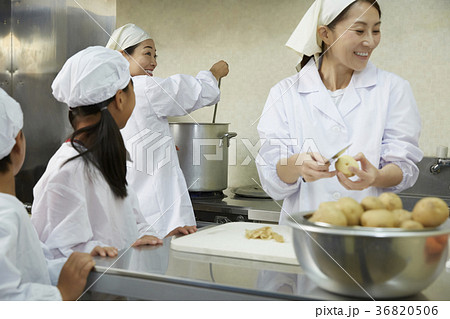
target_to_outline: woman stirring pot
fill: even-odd
[[[370,57],[380,42],[381,9],[375,0],[317,0],[312,5],[286,44],[299,53],[302,59],[300,73],[279,82],[271,90],[258,127],[261,139],[267,139],[260,151],[261,159],[256,163],[264,190],[275,199],[285,199],[280,219],[281,224],[291,213],[316,210],[323,201],[334,201],[342,197],[351,197],[359,201],[366,196],[377,196],[383,191],[397,192],[413,186],[419,174],[416,164],[424,156],[418,146],[420,127],[420,118],[410,85],[407,81],[394,74],[379,69],[369,62]],[[356,154],[355,160],[359,161],[361,168],[351,170],[358,177],[350,179],[340,172],[330,170],[330,164],[324,159],[352,142],[347,154]],[[316,149],[316,153],[310,151],[313,145]]]
[[[197,230],[192,205],[189,197],[187,185],[179,164],[167,117],[172,116],[182,116],[192,112],[202,107],[212,105],[218,102],[220,95],[218,80],[228,74],[228,66],[226,62],[220,61],[214,64],[209,71],[200,71],[196,77],[178,74],[165,79],[153,77],[153,73],[157,65],[155,43],[148,33],[133,24],[127,24],[114,31],[106,47],[120,51],[130,63],[130,72],[133,80],[136,97],[136,106],[125,128],[121,131],[128,150],[134,163],[127,170],[127,180],[137,193],[142,211],[147,221],[158,233],[162,237],[168,235],[193,233]]]

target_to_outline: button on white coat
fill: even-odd
[[[336,125],[337,126],[333,126],[332,129],[334,132],[339,133],[341,132],[341,128],[340,127]]]
[[[341,194],[338,192],[335,192],[335,194],[334,192],[332,196],[335,200],[339,200],[341,198]]]

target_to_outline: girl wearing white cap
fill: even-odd
[[[280,222],[284,221],[288,214],[316,210],[321,202],[334,201],[342,197],[352,197],[359,200],[369,195],[376,196],[385,191],[398,192],[412,186],[418,178],[418,167],[414,164],[421,160],[423,154],[418,147],[418,142],[421,124],[417,107],[409,83],[398,76],[376,68],[368,60],[380,41],[380,7],[375,0],[318,0],[313,3],[286,44],[299,53],[302,60],[299,73],[280,82],[271,89],[258,128],[260,137],[267,140],[262,146],[257,166],[263,187],[274,199],[284,199]],[[333,170],[323,157],[328,158],[351,142],[347,154],[358,154],[354,157],[359,163],[362,169],[352,169],[357,177],[351,179]]]
[[[34,199],[31,219],[39,235],[40,240],[48,246],[55,258],[69,255],[72,251],[91,252],[111,256],[117,255],[117,248],[122,249],[134,245],[162,243],[141,215],[136,196],[127,186],[126,177],[126,150],[119,129],[124,127],[135,105],[135,97],[128,69],[130,64],[117,52],[101,47],[89,47],[72,56],[64,65],[52,84],[53,94],[57,100],[69,105],[69,119],[75,131],[50,160],[46,170],[34,189]]]
[[[89,273],[95,263],[89,254],[77,253],[71,254],[69,258],[53,262],[47,262],[43,252],[49,253],[44,244],[42,247],[35,230],[23,205],[15,196],[15,182],[14,177],[20,170],[24,162],[26,145],[25,138],[22,131],[23,123],[23,115],[19,104],[0,88],[0,300],[76,300],[83,291]]]
[[[186,234],[196,232],[196,223],[185,179],[179,164],[167,117],[185,115],[204,106],[215,104],[219,100],[220,94],[217,81],[228,74],[228,66],[224,61],[220,61],[213,65],[209,71],[200,71],[196,77],[185,75],[175,75],[165,79],[153,77],[153,72],[157,65],[155,44],[151,36],[134,24],[127,24],[115,30],[106,46],[119,51],[126,57],[130,64],[130,72],[132,76],[136,95],[136,107],[130,119],[122,132],[128,150],[131,154],[133,162],[127,173],[127,180],[136,192],[144,215],[148,223],[157,230],[160,236],[172,235],[177,233]],[[137,156],[139,147],[148,150],[144,156]],[[147,154],[152,151],[151,157]]]

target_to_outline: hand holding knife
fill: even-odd
[[[339,151],[329,159],[324,162],[325,165],[328,165],[334,163],[349,147],[353,144],[351,143],[349,144]],[[303,176],[302,178],[303,182],[307,182],[306,181]],[[311,157],[314,158],[313,154],[310,154]]]
[[[324,163],[326,164],[330,163],[331,164],[339,158],[352,144],[351,142],[350,144],[349,144],[341,150],[339,151],[328,160]]]

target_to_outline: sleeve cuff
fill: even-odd
[[[394,164],[398,166],[401,170],[403,175],[402,181],[398,185],[391,187],[387,188],[383,188],[383,191],[388,192],[393,192],[398,193],[413,186],[418,178],[419,171],[416,165],[398,161],[399,162],[386,162],[382,164],[382,168],[383,167],[388,164]]]

